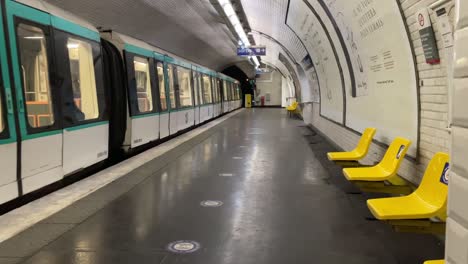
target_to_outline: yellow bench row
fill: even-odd
[[[409,182],[398,176],[397,172],[409,148],[411,141],[404,138],[396,138],[390,145],[381,161],[377,165],[368,167],[360,167],[359,161],[367,155],[374,136],[376,132],[376,128],[368,128],[364,132],[356,148],[348,152],[334,152],[328,153],[328,159],[344,165],[343,173],[346,179],[354,183],[363,191],[399,194],[408,194],[404,196],[387,198],[369,199],[367,205],[372,214],[378,219],[389,222],[397,231],[407,232],[438,233],[444,233],[447,214],[447,202],[449,159],[449,155],[441,152],[434,155],[427,168],[420,184],[414,191]],[[424,264],[440,264],[445,262],[441,261],[429,261]],[[355,166],[350,168],[346,165]]]

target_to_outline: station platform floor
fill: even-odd
[[[365,202],[367,196],[347,194],[345,189],[352,188],[345,180],[339,167],[326,160],[326,152],[334,149],[325,139],[304,124],[301,120],[289,118],[283,109],[256,109],[241,111],[211,129],[204,137],[165,157],[152,161],[0,244],[0,264],[22,263],[35,264],[121,264],[125,263],[156,264],[190,263],[195,264],[272,264],[277,263],[316,264],[363,264],[367,263],[392,264],[419,264],[426,260],[443,258],[444,245],[440,240],[430,235],[395,233],[383,222],[365,220],[369,215]],[[175,246],[174,241],[185,243]],[[170,249],[180,250],[173,253]]]

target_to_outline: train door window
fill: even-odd
[[[228,89],[227,87],[227,83],[224,79],[223,84],[223,97],[224,101],[228,101],[228,96],[227,89]]]
[[[70,67],[74,104],[80,110],[81,115],[78,119],[79,121],[86,120],[95,119],[99,117],[99,110],[94,63],[93,58],[93,52],[91,44],[87,42],[72,38],[69,38],[67,44]]]
[[[159,84],[160,101],[161,107],[161,111],[163,112],[167,110],[167,100],[165,86],[165,78],[164,74],[163,63],[159,62],[156,63],[157,69],[157,73]]]
[[[218,98],[217,102],[220,103],[221,101],[221,80],[219,79],[217,80],[216,81],[216,91],[219,91],[217,92],[218,94]]]
[[[212,102],[215,103],[216,103],[216,88],[215,79],[213,78],[211,78],[212,95]]]
[[[29,126],[33,128],[47,127],[52,126],[55,122],[53,108],[53,104],[51,96],[51,90],[49,78],[49,68],[46,37],[44,30],[38,27],[22,23],[17,24],[17,33],[18,45],[20,56],[20,63],[24,93],[26,105],[27,117]]]
[[[169,93],[170,103],[171,109],[176,109],[177,107],[175,95],[175,91],[174,76],[174,66],[170,64],[169,64],[167,68],[168,72],[169,89]]]
[[[219,91],[219,84],[217,79],[214,79],[215,88],[216,98],[216,103],[220,102],[219,101],[220,94]]]
[[[194,92],[194,96],[195,106],[198,106],[199,104],[199,97],[198,93],[199,91],[198,89],[197,74],[195,71],[192,71],[193,87]]]
[[[0,92],[0,139],[2,134],[5,129],[4,113],[3,109],[2,96],[1,90]],[[4,88],[2,87],[0,86],[0,88]]]
[[[137,94],[138,104],[138,109],[140,113],[145,113],[153,111],[153,105],[151,85],[149,59],[135,56],[133,61],[134,65],[135,77]]]
[[[209,76],[203,75],[203,86],[204,102],[205,104],[212,103],[212,96],[211,81]]]
[[[180,106],[183,107],[188,107],[193,106],[192,88],[191,85],[191,71],[188,69],[180,67],[177,67],[177,75],[179,87],[179,94]]]
[[[198,85],[198,93],[199,97],[200,105],[204,104],[203,88],[202,85],[202,75],[199,73],[197,73],[197,78],[196,78]]]
[[[219,94],[219,89],[218,80],[216,79],[214,79],[214,83],[216,92],[216,102],[219,102],[220,92]]]

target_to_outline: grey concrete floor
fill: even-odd
[[[80,218],[79,223],[70,227],[65,213],[54,219],[46,221],[39,226],[47,232],[49,225],[60,225],[64,233],[20,261],[30,264],[56,263],[105,264],[136,263],[140,264],[173,263],[211,264],[334,263],[362,264],[367,263],[418,264],[425,260],[443,257],[443,246],[434,236],[395,233],[385,223],[365,220],[369,214],[365,205],[366,195],[347,195],[346,190],[353,187],[344,180],[339,168],[326,160],[325,153],[333,149],[325,140],[303,125],[302,121],[288,118],[282,109],[252,109],[243,112],[221,124],[213,134],[160,169],[89,216]],[[167,244],[179,240],[194,240],[202,246],[198,251],[190,254],[177,254],[166,251]],[[225,203],[220,207],[213,208],[199,206],[203,200],[217,200]],[[14,258],[0,258],[0,263],[13,263]],[[28,241],[18,242],[16,247],[27,246]],[[139,176],[130,174],[128,178]]]

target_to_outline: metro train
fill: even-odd
[[[113,31],[100,32],[94,26],[78,17],[41,0],[1,0],[0,37],[1,84],[0,95],[0,205],[62,180],[83,170],[122,154],[129,153],[172,137],[241,107],[241,95],[239,82],[229,77],[180,58],[137,39]]]

